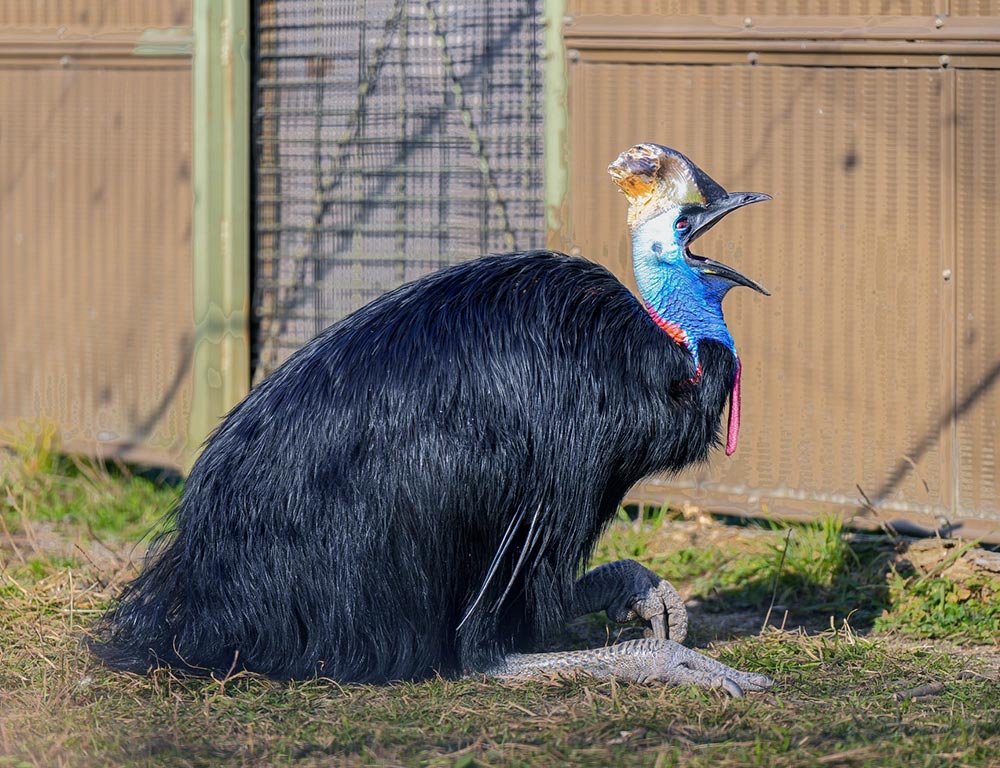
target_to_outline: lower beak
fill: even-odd
[[[705,257],[694,254],[685,249],[685,257],[691,266],[703,274],[715,276],[737,285],[748,287],[764,295],[769,296],[769,292],[760,285],[729,266]]]
[[[688,216],[691,226],[691,233],[687,239],[688,244],[706,232],[727,214],[737,209],[753,203],[771,200],[771,196],[764,193],[746,192],[742,193],[731,193],[706,205],[703,209]]]

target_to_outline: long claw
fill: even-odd
[[[745,695],[743,689],[734,681],[728,678],[720,678],[717,682],[717,686],[726,692],[731,698],[741,698]]]
[[[672,586],[653,571],[632,560],[623,560],[602,565],[583,575],[576,584],[575,609],[577,613],[605,610],[609,620],[617,622],[629,622],[638,618],[648,623],[650,628],[649,637],[683,642],[687,633],[687,612],[683,600]]]

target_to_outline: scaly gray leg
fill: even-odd
[[[646,638],[592,650],[530,654],[511,654],[497,667],[487,672],[492,678],[523,679],[553,674],[560,675],[586,674],[597,678],[616,678],[643,683],[691,684],[713,688],[720,688],[733,697],[741,697],[745,691],[762,691],[773,685],[773,681],[765,675],[744,672],[731,668],[712,658],[702,655],[671,640]]]
[[[604,610],[611,621],[622,623],[641,618],[650,624],[654,639],[670,639],[682,644],[686,636],[688,624],[687,612],[682,599],[671,584],[649,569],[632,560],[623,560],[606,564],[587,572],[576,582],[574,592],[574,614],[579,615]]]

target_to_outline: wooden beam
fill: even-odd
[[[196,332],[193,369],[194,383],[188,445],[190,467],[201,444],[222,418],[249,391],[250,377],[249,357],[250,265],[249,241],[250,15],[248,0],[194,0],[194,105],[193,126],[194,216],[194,307]]]

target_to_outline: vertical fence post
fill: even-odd
[[[202,443],[221,418],[249,389],[249,276],[250,272],[249,233],[250,21],[248,0],[194,0],[193,121],[194,221],[193,237],[195,338],[193,399],[189,426],[187,464],[191,465]]]
[[[567,76],[563,38],[563,27],[567,0],[543,0],[544,48],[543,82],[544,96],[544,121],[543,138],[544,160],[544,199],[547,242],[550,247],[565,249],[565,211],[567,176],[567,160],[569,155],[567,125]]]

